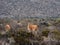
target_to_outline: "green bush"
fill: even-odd
[[[58,40],[60,40],[60,31],[56,30],[55,29],[52,33],[56,36],[53,37]]]
[[[43,30],[42,32],[42,36],[46,36],[47,38],[49,31],[50,30]]]

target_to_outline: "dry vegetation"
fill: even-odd
[[[8,18],[5,18],[5,19],[0,19],[0,40],[4,39],[3,41],[6,41],[5,43],[11,44],[10,45],[52,45],[53,44],[53,45],[60,45],[60,19],[58,18],[58,19],[39,19],[39,18],[28,18],[28,19],[26,18],[21,20],[8,19]],[[35,31],[28,32],[27,26],[28,26],[28,23],[33,23],[34,25],[38,25],[38,30]],[[10,27],[7,27],[8,29],[5,29],[5,27],[8,24]],[[12,37],[13,39],[12,40],[9,40],[8,38],[11,38]],[[54,42],[51,44],[52,41]],[[6,30],[8,30],[7,32]],[[12,40],[14,40],[13,42]],[[47,44],[48,41],[48,44]],[[2,43],[4,43],[2,42]],[[8,41],[7,41],[8,40]],[[54,43],[54,44],[53,44]]]

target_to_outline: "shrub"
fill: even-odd
[[[46,36],[47,38],[49,31],[50,30],[43,30],[42,32],[42,36]]]

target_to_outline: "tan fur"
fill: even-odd
[[[28,30],[31,31],[36,31],[38,28],[38,26],[33,24],[28,24]]]
[[[5,30],[8,31],[11,29],[10,25],[6,24],[8,25],[5,25]]]

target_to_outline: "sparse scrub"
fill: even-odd
[[[42,32],[42,36],[44,36],[48,37],[49,31],[50,30],[43,30]]]

